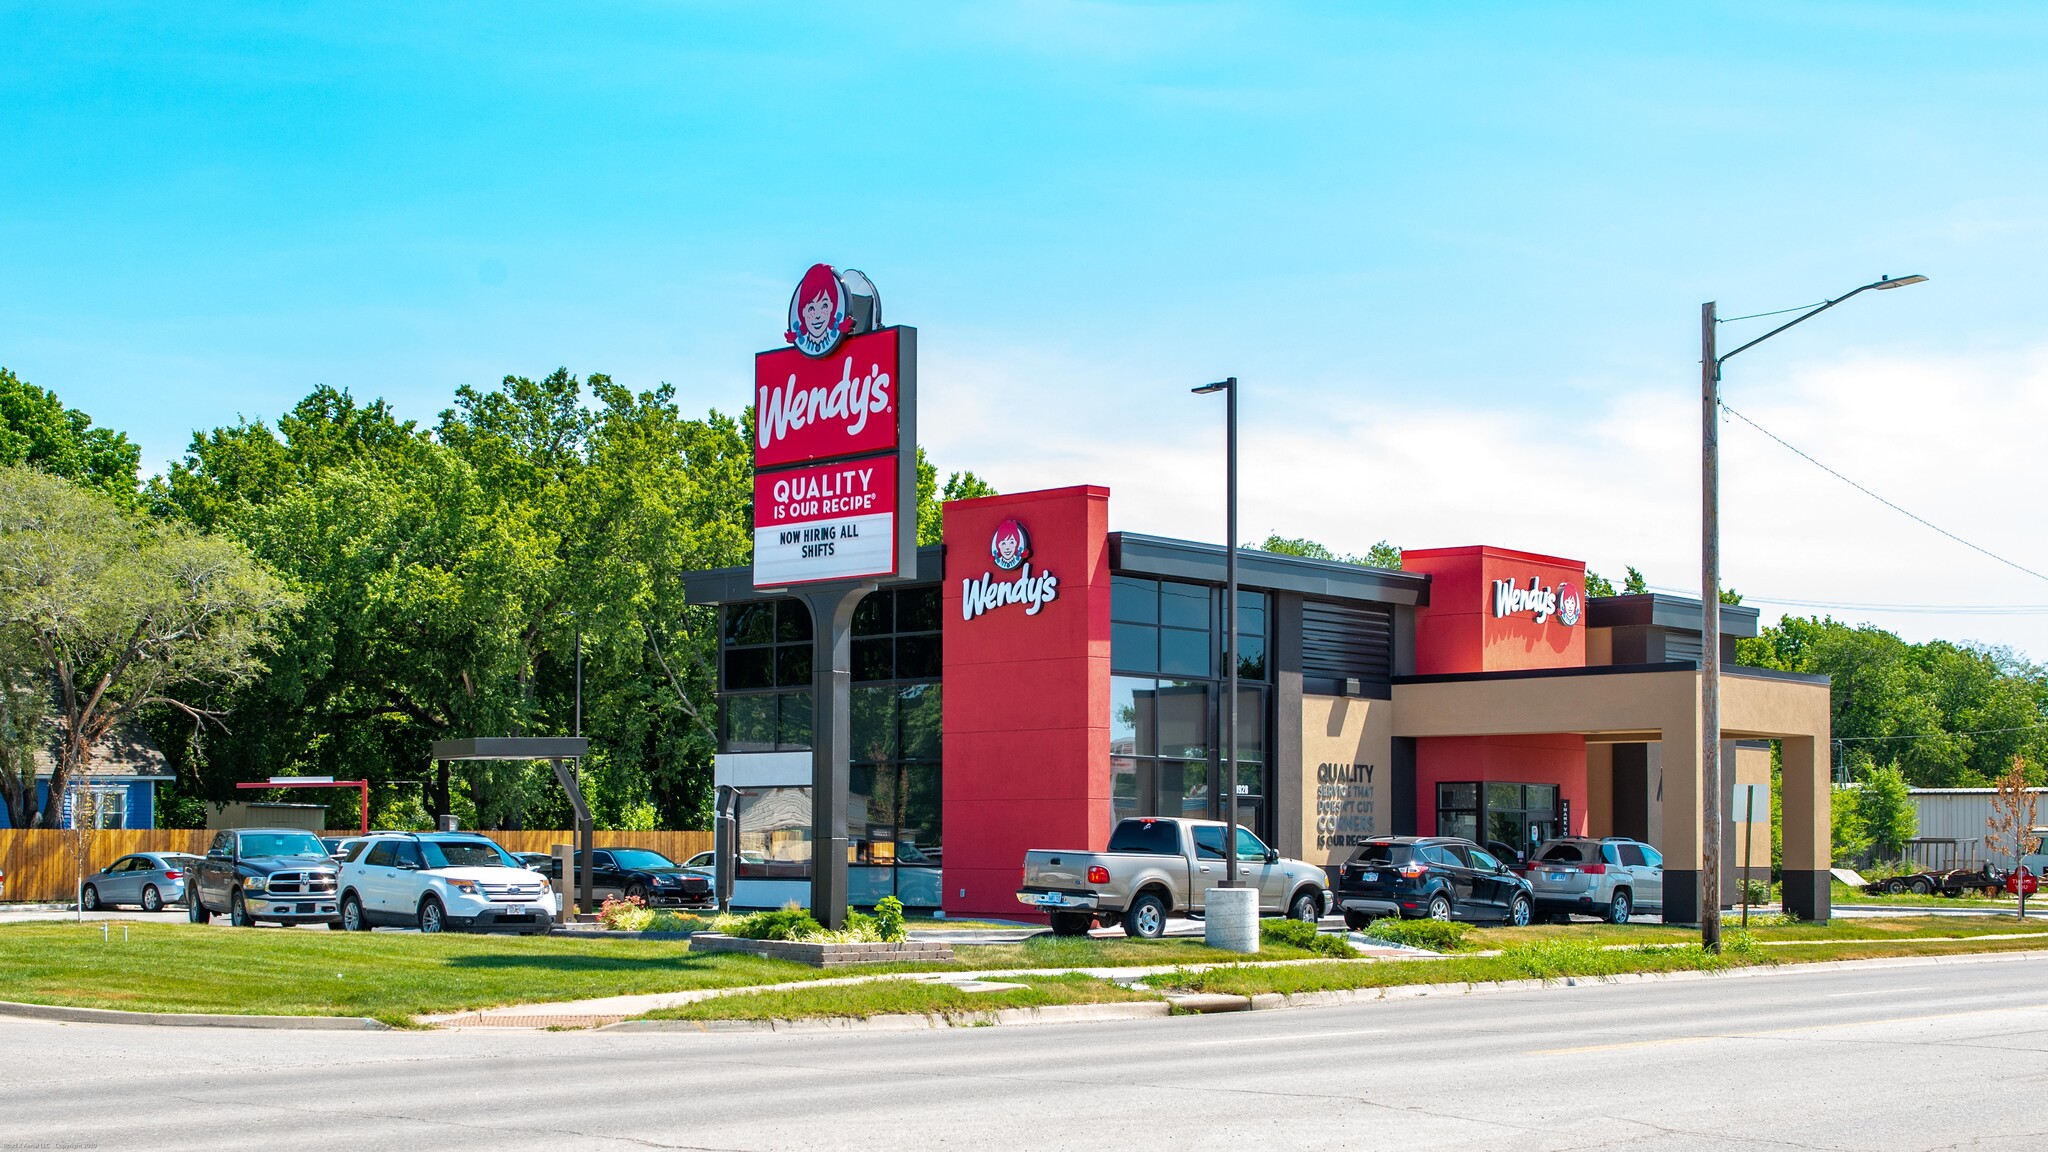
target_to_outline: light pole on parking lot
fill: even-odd
[[[1225,887],[1237,886],[1237,842],[1238,674],[1237,489],[1238,459],[1237,378],[1233,376],[1222,381],[1193,388],[1193,394],[1204,395],[1220,392],[1226,395],[1226,605],[1225,609],[1226,667],[1225,755],[1222,775],[1225,798]]]

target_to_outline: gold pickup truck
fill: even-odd
[[[1107,927],[1121,923],[1128,936],[1155,939],[1163,934],[1170,913],[1202,915],[1208,890],[1225,884],[1227,861],[1223,851],[1227,826],[1221,822],[1163,818],[1133,818],[1120,821],[1110,836],[1106,851],[1034,850],[1026,854],[1018,901],[1049,916],[1055,935],[1084,935],[1095,922]],[[1259,889],[1261,914],[1287,916],[1314,924],[1332,905],[1324,869],[1301,861],[1283,859],[1247,829],[1239,827],[1236,846],[1238,885]]]

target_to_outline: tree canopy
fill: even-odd
[[[1271,534],[1261,543],[1243,545],[1252,549],[1313,559],[1327,560],[1377,568],[1397,570],[1401,568],[1401,549],[1384,540],[1378,541],[1363,556],[1337,553],[1321,543],[1305,538],[1288,538],[1277,534]]]
[[[20,380],[12,371],[0,366],[0,466],[26,465],[130,503],[136,494],[140,449],[123,434],[95,426],[86,413],[66,407],[54,393]]]

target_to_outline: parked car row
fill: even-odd
[[[143,852],[121,857],[87,879],[79,894],[84,911],[96,911],[106,907],[135,906],[152,913],[160,911],[167,905],[183,904],[186,900],[187,884],[201,858],[189,854],[166,852]]]
[[[1626,923],[1636,911],[1662,908],[1662,859],[1653,847],[1625,838],[1559,838],[1539,844],[1522,867],[1512,866],[1470,840],[1458,837],[1384,836],[1361,842],[1340,869],[1335,897],[1349,927],[1362,930],[1378,917],[1501,922],[1520,927],[1539,917],[1560,921],[1574,914],[1593,915],[1613,923]]]

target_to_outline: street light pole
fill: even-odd
[[[1719,389],[1722,366],[1728,359],[1869,289],[1888,290],[1926,281],[1926,276],[1911,275],[1893,279],[1887,276],[1822,303],[1725,354],[1717,354],[1717,303],[1702,304],[1702,538],[1701,829],[1700,923],[1703,948],[1716,953],[1721,949],[1721,814],[1722,810],[1720,601],[1719,466],[1718,426],[1720,402]]]
[[[1237,781],[1238,740],[1238,588],[1237,565],[1238,456],[1237,377],[1230,377],[1223,381],[1193,389],[1194,394],[1208,394],[1220,391],[1226,395],[1226,666],[1226,741],[1223,773],[1226,827],[1225,850],[1225,887],[1238,886],[1237,832],[1238,824]]]

